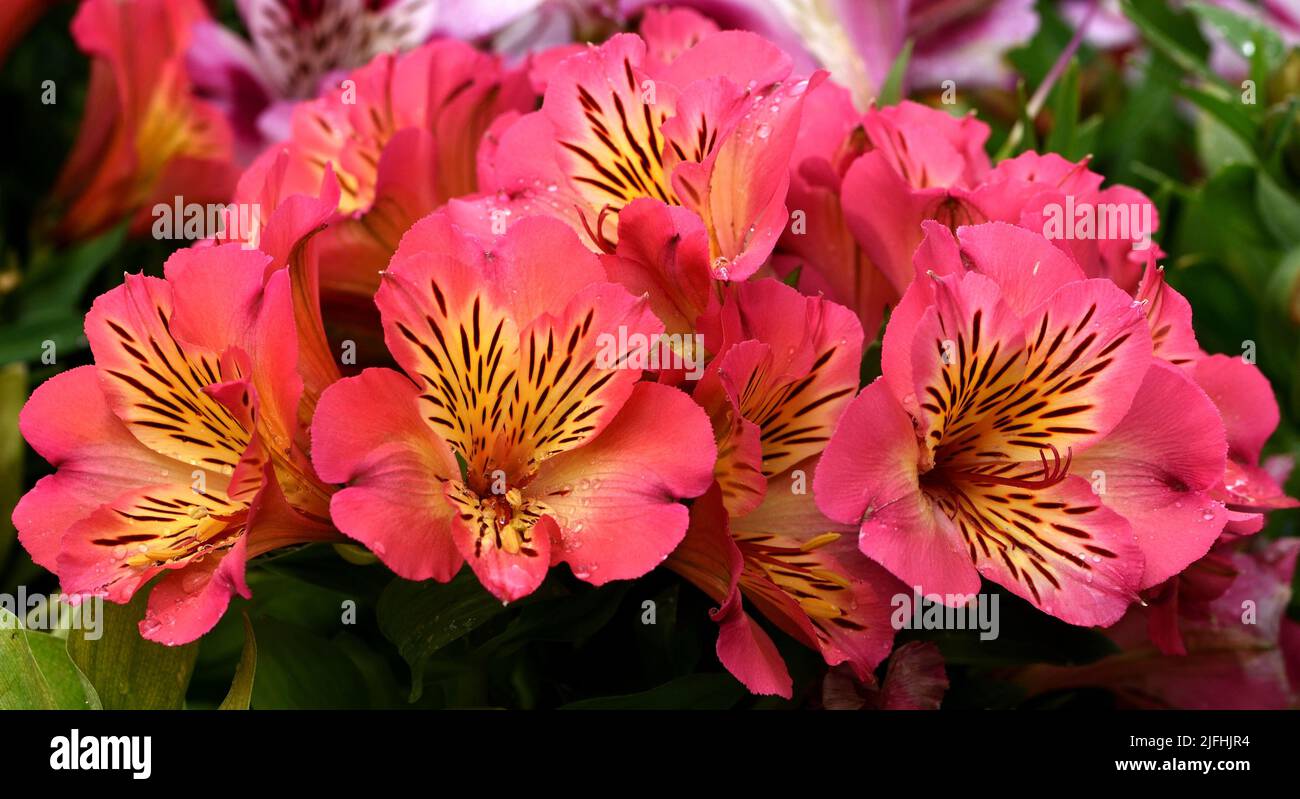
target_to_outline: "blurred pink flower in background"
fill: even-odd
[[[1211,596],[1183,605],[1178,619],[1186,654],[1165,654],[1148,639],[1146,617],[1151,611],[1136,606],[1108,634],[1121,651],[1084,666],[1035,665],[1020,671],[1014,679],[1032,696],[1072,688],[1095,687],[1113,691],[1122,705],[1143,708],[1239,709],[1281,709],[1295,707],[1300,698],[1300,624],[1286,617],[1300,541],[1292,537],[1224,553],[1218,561],[1217,587],[1208,589]]]
[[[185,60],[197,93],[223,110],[235,135],[239,160],[247,164],[269,144],[289,138],[293,103],[334,87],[346,71],[364,65],[377,55],[408,49],[427,41],[438,18],[440,0],[332,0],[326,3],[309,0],[235,0],[237,8],[252,41],[248,41],[210,18],[196,23]]]
[[[236,179],[229,125],[216,107],[195,97],[183,58],[195,24],[208,17],[199,0],[138,0],[126,3],[115,0],[87,0],[79,8],[71,28],[79,47],[92,58],[90,85],[78,137],[51,194],[51,210],[56,218],[53,234],[64,241],[93,237],[129,217],[136,232],[150,223],[150,208],[157,202],[171,203],[175,195],[183,194],[187,203],[220,202],[227,200]]]

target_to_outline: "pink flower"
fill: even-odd
[[[837,420],[858,388],[863,332],[852,312],[822,298],[805,297],[777,281],[766,279],[733,285],[716,321],[720,334],[712,348],[717,354],[694,389],[694,399],[710,414],[720,453],[714,470],[728,512],[738,515],[754,510],[763,501],[767,480],[822,452]]]
[[[625,33],[562,61],[550,72],[541,109],[490,135],[481,156],[480,183],[490,194],[471,207],[453,208],[458,220],[477,229],[496,228],[524,215],[545,214],[566,220],[597,251],[612,252],[616,247],[618,211],[642,196],[694,211],[706,224],[713,275],[722,280],[744,280],[765,262],[788,217],[784,201],[789,180],[788,161],[799,125],[804,95],[825,76],[820,72],[805,80],[791,79],[791,60],[773,45],[750,33],[727,32],[707,34],[688,47],[674,38],[648,40]]]
[[[879,328],[886,308],[896,303],[901,293],[871,260],[859,244],[847,222],[842,194],[845,173],[870,145],[846,90],[828,81],[808,93],[804,116],[790,161],[791,179],[786,201],[793,217],[779,241],[771,263],[776,273],[787,278],[798,269],[797,286],[801,292],[814,296],[819,294],[856,311],[865,332],[873,338]]]
[[[335,0],[327,3],[274,0],[238,0],[236,7],[251,37],[251,44],[215,21],[204,20],[196,24],[186,56],[189,73],[198,93],[222,109],[235,133],[242,163],[248,163],[272,143],[289,137],[292,102],[312,97],[350,70],[381,54],[413,48],[427,41],[436,23],[439,3],[416,0]]]
[[[1005,221],[1041,233],[1070,255],[1089,277],[1109,278],[1126,291],[1135,293],[1147,262],[1158,260],[1164,255],[1151,238],[1159,228],[1159,218],[1153,203],[1144,194],[1122,184],[1101,189],[1104,177],[1087,169],[1087,159],[1075,164],[1055,154],[1028,153],[1000,162],[983,180],[971,199],[983,217],[991,221]]]
[[[1008,222],[1041,234],[1071,256],[1087,276],[1109,278],[1126,291],[1136,293],[1146,264],[1164,255],[1152,239],[1160,224],[1154,204],[1140,192],[1123,185],[1101,188],[1103,177],[1087,169],[1087,160],[1074,164],[1054,154],[1025,153],[991,168],[983,146],[990,130],[972,117],[957,119],[940,111],[906,101],[898,106],[870,110],[849,135],[863,140],[855,148],[862,154],[843,167],[843,178],[838,187],[845,221],[869,262],[888,277],[897,292],[904,292],[912,277],[912,256],[921,240],[921,222],[936,219],[952,228],[988,221]],[[825,176],[827,170],[807,164],[800,169]],[[835,272],[843,280],[844,266]]]
[[[683,392],[640,381],[636,361],[663,328],[645,303],[607,280],[598,260],[563,224],[544,218],[522,220],[496,241],[479,241],[461,232],[442,214],[434,214],[407,232],[377,295],[388,347],[405,373],[373,368],[331,386],[321,399],[312,428],[313,460],[323,480],[348,484],[332,500],[330,513],[341,531],[365,544],[400,576],[410,579],[450,580],[466,559],[484,586],[506,602],[525,596],[539,586],[550,566],[567,561],[578,577],[594,584],[641,576],[665,558],[686,534],[687,511],[677,500],[702,494],[709,486],[715,452],[706,417]],[[621,352],[610,342],[639,340],[641,350]]]
[[[167,260],[164,279],[127,274],[124,284],[97,298],[85,325],[96,363],[56,375],[35,391],[20,415],[20,428],[28,443],[58,469],[24,496],[12,515],[21,541],[36,562],[57,574],[66,593],[124,602],[160,574],[140,628],[145,638],[169,644],[184,644],[204,634],[218,621],[233,594],[250,595],[243,578],[246,560],[280,546],[335,537],[327,519],[328,490],[315,479],[305,456],[305,431],[297,424],[301,388],[289,271],[267,272],[270,260],[264,253],[231,246],[182,250]]]
[[[807,482],[836,420],[857,388],[863,335],[853,313],[821,298],[807,298],[774,280],[760,280],[731,286],[719,313],[717,354],[693,394],[708,413],[719,445],[713,490],[692,506],[690,531],[669,564],[721,604],[714,616],[721,626],[717,649],[721,662],[753,692],[790,696],[791,679],[769,636],[743,610],[742,595],[786,633],[822,653],[829,665],[849,661],[859,680],[872,680],[872,671],[889,650],[894,633],[889,621],[889,598],[903,586],[856,551],[849,536],[855,528],[826,519],[815,507]]]
[[[131,218],[134,231],[144,230],[150,220],[150,207],[183,193],[187,203],[225,202],[237,176],[231,161],[231,135],[227,123],[215,107],[193,97],[182,59],[192,25],[207,16],[198,0],[133,0],[85,0],[73,21],[72,31],[79,47],[93,58],[86,107],[76,143],[53,190],[51,206],[58,218],[53,233],[59,240],[77,240],[96,236],[124,219]]]
[[[815,486],[819,506],[831,519],[859,525],[861,549],[907,583],[961,602],[987,577],[1068,623],[1107,626],[1120,618],[1139,591],[1166,580],[1209,551],[1229,516],[1211,492],[1222,478],[1227,445],[1215,406],[1185,373],[1155,357],[1142,306],[1108,280],[1087,279],[1078,265],[1039,235],[1000,222],[960,228],[956,237],[933,221],[916,256],[918,276],[892,316],[883,341],[883,376],[863,391],[846,410],[819,465]]]
[[[1032,696],[1070,688],[1101,687],[1112,691],[1123,705],[1144,708],[1243,709],[1282,709],[1295,707],[1300,695],[1300,625],[1285,616],[1300,540],[1282,539],[1257,548],[1225,553],[1221,560],[1229,569],[1230,586],[1217,588],[1217,596],[1199,602],[1202,611],[1183,615],[1179,622],[1186,645],[1185,654],[1166,654],[1147,640],[1147,610],[1136,607],[1108,633],[1121,652],[1084,666],[1070,667],[1040,665],[1027,668],[1016,679]]]
[[[871,264],[886,276],[900,296],[912,280],[912,256],[922,239],[922,222],[931,218],[952,227],[986,221],[969,200],[969,194],[991,169],[984,145],[990,131],[987,126],[970,116],[958,119],[945,112],[907,101],[899,105],[869,110],[860,120],[863,153],[845,170],[840,194],[845,220]]]
[[[532,106],[534,97],[523,71],[506,71],[499,60],[456,41],[437,41],[401,55],[384,54],[352,73],[319,99],[298,104],[293,110],[290,139],[284,145],[266,150],[241,178],[235,199],[240,202],[283,201],[294,196],[318,197],[328,171],[337,181],[337,215],[313,241],[312,257],[318,261],[321,284],[327,303],[356,304],[358,296],[367,307],[379,283],[379,274],[393,254],[402,235],[421,218],[455,197],[477,191],[474,159],[480,140],[499,115]],[[264,216],[278,205],[263,209]]]
[[[817,464],[813,458],[775,478],[761,507],[741,517],[729,517],[717,485],[692,505],[690,530],[667,564],[720,604],[711,614],[720,627],[716,650],[722,664],[753,693],[791,697],[792,682],[784,662],[769,634],[744,610],[745,600],[789,636],[820,653],[829,665],[845,663],[859,682],[874,683],[873,670],[889,653],[895,633],[890,621],[891,597],[906,589],[895,578],[856,551],[851,537],[853,526],[837,524],[821,515],[798,475],[811,472]]]

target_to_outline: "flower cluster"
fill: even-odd
[[[24,547],[73,594],[122,602],[153,586],[142,636],[174,645],[211,630],[257,556],[292,544],[354,540],[404,579],[447,582],[465,567],[503,603],[529,597],[560,564],[590,585],[639,578],[663,564],[715,600],[718,660],[754,693],[790,696],[792,680],[771,629],[817,651],[836,675],[892,706],[935,706],[935,652],[903,648],[878,691],[876,670],[895,647],[894,597],[918,591],[962,607],[989,581],[1067,624],[1110,628],[1122,647],[1195,657],[1247,581],[1289,580],[1295,547],[1243,550],[1270,510],[1297,506],[1280,487],[1291,464],[1259,459],[1279,416],[1268,382],[1253,364],[1199,347],[1188,302],[1164,280],[1154,203],[1077,162],[1031,151],[993,164],[984,122],[911,102],[877,106],[774,42],[684,9],[644,11],[639,30],[580,47],[564,43],[515,59],[440,37],[415,3],[342,3],[341,22],[251,10],[253,47],[232,41],[193,4],[86,0],[74,29],[105,84],[83,129],[88,165],[70,164],[59,190],[67,236],[104,228],[113,202],[136,212],[155,194],[207,192],[213,164],[249,163],[223,196],[262,209],[251,229],[234,225],[172,255],[161,278],[132,275],[95,302],[85,324],[95,362],[57,375],[34,392],[20,418],[25,440],[58,470],[27,493],[12,515]],[[1102,682],[1140,691],[1143,673],[1102,662],[1085,674],[1047,669],[1022,676],[1033,690]],[[303,42],[327,29],[343,40],[291,59],[294,25]],[[188,37],[222,41],[240,69],[190,46]],[[864,382],[864,356],[883,326],[879,377]],[[915,697],[887,681],[911,670],[931,675]],[[1291,702],[1300,686],[1283,684],[1266,701]],[[126,35],[150,47],[123,60]],[[207,65],[207,84],[190,84],[196,60]],[[168,35],[140,32],[134,14]]]

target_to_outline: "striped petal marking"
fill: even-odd
[[[610,241],[601,223],[606,213],[616,213],[636,198],[650,197],[672,205],[679,205],[664,166],[663,152],[665,143],[659,128],[673,113],[669,86],[654,86],[641,69],[645,46],[636,37],[618,37],[609,43],[573,58],[565,80],[554,80],[543,108],[556,125],[558,146],[556,152],[560,167],[567,174],[587,208],[580,209],[590,237],[598,243]]]
[[[1076,291],[1060,292],[1022,320],[1009,310],[994,282],[976,273],[935,279],[935,303],[919,326],[912,353],[921,415],[918,433],[925,441],[921,488],[955,525],[980,572],[1005,579],[1007,586],[1048,610],[1065,584],[1094,584],[1098,591],[1118,590],[1124,578],[1112,566],[1131,537],[1127,522],[1104,506],[1085,478],[1071,474],[1072,455],[1112,429],[1132,401],[1133,370],[1149,363],[1150,343],[1140,306],[1103,281],[1075,282]]]
[[[387,274],[384,295],[390,347],[421,389],[418,399],[421,415],[464,463],[464,483],[451,483],[446,492],[464,524],[476,533],[475,556],[498,550],[508,554],[537,555],[540,544],[531,537],[537,520],[551,511],[542,500],[526,492],[544,460],[587,443],[620,408],[640,371],[600,361],[599,334],[644,313],[644,304],[616,287],[595,287],[578,294],[558,315],[544,314],[520,330],[507,299],[492,292],[474,267],[447,260],[434,269],[426,285],[417,285],[401,274]]]
[[[840,533],[828,532],[801,542],[788,536],[732,529],[732,534],[745,559],[741,582],[746,595],[763,609],[767,617],[774,620],[784,619],[787,614],[765,612],[792,599],[808,617],[816,641],[807,641],[812,645],[828,646],[836,630],[859,632],[865,627],[852,618],[853,602],[850,580],[821,558],[818,550],[840,538]]]
[[[87,320],[101,386],[118,416],[138,441],[158,453],[194,468],[191,482],[162,484],[123,496],[88,519],[91,546],[111,548],[114,562],[125,570],[180,565],[213,549],[230,546],[243,531],[249,502],[264,481],[266,455],[254,431],[256,411],[247,355],[233,349],[220,355],[178,339],[171,331],[172,304],[167,285],[158,279],[127,275],[126,284],[97,305]]]
[[[228,547],[243,533],[247,509],[244,504],[229,501],[213,492],[201,494],[186,486],[167,485],[147,488],[108,507],[116,530],[106,531],[90,541],[93,545],[111,548],[114,557],[123,569],[174,567],[202,557],[216,549]]]
[[[141,443],[165,456],[224,475],[232,474],[253,437],[239,417],[245,415],[251,421],[251,396],[245,393],[236,398],[248,408],[233,410],[212,394],[214,386],[245,380],[238,363],[244,359],[228,357],[177,340],[171,330],[172,304],[162,281],[131,276],[118,304],[91,315],[87,326],[102,324],[103,329],[96,338],[95,355],[103,388],[124,423]]]

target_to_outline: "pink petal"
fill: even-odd
[[[705,495],[695,501],[690,510],[690,526],[685,538],[670,558],[668,565],[721,604],[710,612],[711,617],[721,625],[715,651],[723,665],[753,693],[790,696],[791,680],[783,660],[767,633],[744,612],[739,582],[744,566],[744,560],[730,533],[728,515],[722,503],[722,493],[715,483]]]
[[[227,551],[214,553],[200,561],[192,562],[183,568],[170,570],[156,584],[150,594],[145,616],[139,623],[140,633],[145,639],[172,646],[188,643],[199,638],[211,630],[224,614],[232,596],[236,594],[250,599],[251,594],[244,579],[247,536],[241,536]]]
[[[1042,236],[999,221],[959,228],[958,235],[962,255],[968,260],[968,266],[998,282],[1004,299],[1015,313],[1023,317],[1049,298],[1055,291],[1068,282],[1083,280],[1085,276],[1079,266]],[[937,229],[929,224],[926,232]]]
[[[751,693],[762,695],[777,695],[788,699],[791,695],[792,682],[784,661],[772,640],[758,624],[743,611],[740,591],[732,593],[724,605],[711,614],[720,626],[716,649],[717,656],[730,673],[743,683]]]
[[[952,524],[927,501],[920,489],[918,471],[919,450],[911,419],[887,391],[884,383],[877,379],[852,401],[845,411],[817,467],[814,484],[817,505],[830,519],[860,526],[859,544],[863,552],[908,584],[947,594],[970,594],[979,590],[979,577]]]
[[[19,416],[19,428],[25,440],[58,471],[42,479],[17,503],[12,516],[20,541],[36,563],[54,571],[61,540],[65,530],[117,496],[137,486],[161,482],[189,483],[190,470],[174,460],[163,458],[138,442],[111,411],[100,389],[95,367],[83,366],[56,375],[34,391]]]
[[[1140,587],[1144,589],[1167,580],[1207,553],[1228,519],[1222,504],[1210,498],[1209,491],[1221,481],[1227,445],[1213,405],[1188,377],[1173,367],[1156,361],[1147,372],[1127,414],[1108,436],[1077,461],[1076,472],[1085,476],[1100,470],[1105,479],[1105,492],[1099,499],[1131,522],[1146,563]]]
[[[366,545],[398,575],[409,580],[435,579],[446,583],[459,569],[463,561],[451,537],[450,521],[454,510],[444,499],[441,481],[459,478],[458,466],[448,447],[419,415],[416,400],[418,389],[400,374],[384,369],[366,369],[358,376],[338,381],[324,392],[312,424],[312,458],[318,474],[327,482],[348,484],[331,498],[330,515],[341,532]]]
[[[1242,358],[1216,354],[1197,361],[1192,373],[1194,379],[1210,398],[1219,412],[1226,430],[1230,456],[1236,460],[1253,465],[1258,463],[1262,448],[1279,424],[1280,413],[1269,382],[1255,365],[1244,362]]]
[[[608,427],[586,445],[547,460],[526,493],[549,506],[560,530],[554,560],[568,562],[576,575],[593,584],[642,576],[659,564],[681,541],[687,526],[687,510],[677,500],[698,496],[709,489],[716,452],[712,432],[705,414],[681,391],[656,384],[639,383]],[[672,436],[661,435],[666,428],[674,431]]]

